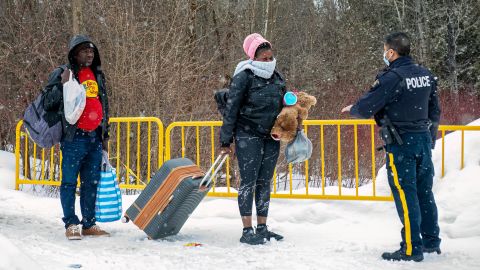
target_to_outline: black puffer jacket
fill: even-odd
[[[53,123],[60,120],[63,122],[63,136],[61,140],[72,141],[77,129],[76,125],[72,125],[67,122],[64,115],[63,104],[63,86],[61,82],[61,73],[67,68],[71,69],[78,81],[78,74],[79,68],[75,63],[73,56],[74,48],[82,43],[89,42],[93,44],[87,36],[81,35],[77,35],[69,42],[69,53],[68,55],[69,65],[64,65],[54,70],[49,76],[48,82],[44,89],[44,108],[47,113],[48,122]],[[109,126],[108,122],[109,116],[108,101],[105,83],[105,78],[102,70],[100,56],[97,48],[94,44],[94,49],[95,53],[91,68],[95,74],[98,86],[99,86],[99,96],[101,104],[102,104],[103,116],[102,122],[97,130],[101,130],[102,139],[107,139],[109,136]]]
[[[245,131],[255,136],[264,137],[268,137],[276,119],[283,106],[282,98],[285,92],[285,82],[282,76],[276,70],[270,79],[265,79],[254,75],[252,71],[247,69],[234,76],[229,89],[229,94],[224,118],[221,130],[220,139],[222,146],[229,146],[233,141],[234,133],[237,128],[241,128]]]

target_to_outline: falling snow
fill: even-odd
[[[0,151],[0,247],[0,269],[67,269],[71,268],[94,269],[268,269],[408,269],[414,267],[428,270],[451,269],[477,269],[480,264],[480,212],[478,180],[480,173],[480,133],[468,132],[465,136],[465,169],[459,170],[461,133],[452,133],[446,136],[444,177],[440,179],[442,150],[440,141],[433,153],[436,175],[433,189],[439,210],[439,221],[443,252],[440,256],[428,254],[422,263],[395,263],[382,261],[379,256],[384,251],[392,251],[398,248],[400,224],[394,205],[390,202],[334,201],[302,200],[272,200],[270,207],[269,228],[285,236],[285,240],[255,247],[240,244],[241,226],[236,199],[206,198],[195,211],[177,236],[157,241],[148,240],[145,234],[131,223],[125,224],[119,222],[99,224],[113,235],[108,238],[86,238],[80,241],[72,242],[65,239],[59,199],[46,197],[26,191],[13,191],[14,167],[14,154]],[[379,189],[385,191],[387,187],[385,166],[378,171],[377,185]],[[124,205],[130,205],[137,197],[123,195]],[[185,243],[202,243],[201,247],[185,247]],[[480,119],[473,124],[480,125]],[[79,213],[78,199],[76,208]]]

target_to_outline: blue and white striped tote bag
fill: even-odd
[[[96,221],[101,222],[110,222],[120,220],[122,216],[122,199],[121,194],[118,183],[116,179],[116,175],[115,171],[111,166],[108,160],[108,155],[104,150],[103,155],[101,177],[100,181],[97,188],[97,192],[95,210],[95,215]]]

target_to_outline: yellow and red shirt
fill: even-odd
[[[90,67],[82,67],[79,72],[78,75],[79,82],[82,84],[85,89],[86,93],[86,104],[84,110],[77,123],[77,127],[83,130],[92,131],[96,129],[100,125],[103,115],[102,106],[99,97],[99,88],[94,74]]]

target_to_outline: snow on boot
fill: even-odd
[[[68,240],[79,240],[83,239],[81,237],[79,226],[75,224],[70,224],[66,230],[65,234]]]
[[[425,253],[434,253],[441,254],[441,249],[439,247],[435,247],[429,248],[423,247],[422,251]]]
[[[264,238],[263,237],[259,235],[254,233],[254,231],[252,227],[248,227],[243,229],[242,237],[240,238],[240,242],[252,245],[258,245],[263,244],[266,242]]]
[[[256,234],[261,235],[261,236],[269,241],[270,241],[271,238],[273,238],[277,241],[279,241],[283,239],[284,237],[281,235],[280,235],[268,230],[267,225],[263,224],[259,224],[256,229]]]
[[[396,251],[392,253],[388,252],[383,253],[382,255],[382,259],[392,261],[412,261],[419,262],[423,260],[424,258],[423,254],[422,253],[415,255],[413,255],[407,256],[404,249],[400,249]]]

